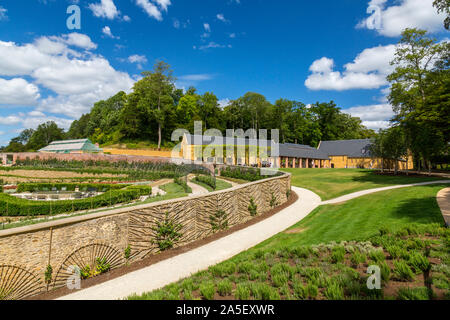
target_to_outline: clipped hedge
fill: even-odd
[[[192,193],[192,188],[188,186],[187,182],[185,180],[186,178],[184,177],[180,177],[182,178],[175,178],[173,182],[179,185],[184,189],[185,193],[189,193],[188,194]]]
[[[198,175],[194,180],[205,184],[209,186],[214,190],[216,189],[216,181],[214,177],[210,176],[202,175]]]
[[[49,191],[55,189],[58,191],[62,191],[65,187],[65,191],[74,191],[77,187],[81,191],[95,190],[99,192],[104,192],[112,190],[122,189],[131,185],[127,184],[109,184],[77,183],[19,183],[17,190],[18,193],[26,192]]]
[[[142,196],[151,194],[151,187],[147,186],[130,186],[124,189],[114,190],[94,197],[77,200],[43,201],[20,199],[4,193],[0,194],[0,216],[30,216],[53,215],[71,212],[75,211],[92,209],[104,207],[120,203],[125,203],[137,199]]]
[[[247,168],[236,168],[228,167],[221,171],[221,176],[230,178],[243,180],[250,181],[256,181],[267,178],[267,176],[262,176],[259,169]]]

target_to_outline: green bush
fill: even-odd
[[[424,256],[418,252],[412,252],[409,258],[408,263],[414,270],[417,274],[423,272],[429,271],[431,269],[431,265],[428,259]]]
[[[207,300],[213,300],[214,298],[215,292],[216,292],[214,283],[210,281],[206,282],[201,283],[199,289],[202,296]]]
[[[336,263],[343,262],[345,257],[346,251],[344,247],[342,246],[337,246],[332,249],[331,259],[332,263]]]
[[[397,298],[400,300],[429,300],[429,292],[428,288],[424,287],[419,287],[417,288],[400,288],[397,293]]]
[[[280,296],[277,289],[274,288],[270,286],[266,283],[258,282],[254,283],[251,283],[250,286],[251,293],[256,300],[280,300]]]
[[[414,274],[413,272],[407,263],[403,260],[398,260],[400,261],[394,261],[394,275],[395,273],[397,279],[401,281],[412,281],[414,278]]]
[[[306,290],[309,298],[311,299],[315,299],[317,297],[318,293],[318,289],[317,285],[316,285],[312,283],[308,283],[306,287]]]
[[[237,284],[236,290],[234,295],[237,300],[248,300],[250,297],[250,289],[247,284]]]
[[[256,216],[257,214],[257,207],[256,203],[255,203],[253,198],[251,198],[250,201],[250,203],[248,207],[248,211],[249,211],[251,216]]]
[[[380,249],[370,250],[369,255],[370,259],[377,263],[379,263],[385,260],[385,256],[383,250]]]
[[[185,193],[191,194],[192,192],[192,188],[188,186],[188,185],[184,177],[180,177],[182,178],[175,178],[173,182],[179,185],[183,188]]]
[[[217,288],[219,295],[224,296],[230,295],[232,292],[232,285],[230,281],[226,279],[218,283]]]
[[[352,264],[354,267],[358,267],[359,265],[360,264],[365,263],[367,258],[365,254],[360,252],[359,249],[352,254],[351,259],[350,259]]]
[[[214,214],[210,215],[210,224],[213,231],[213,232],[225,230],[228,228],[228,217],[227,213],[223,210],[217,210]]]
[[[76,188],[87,191],[89,190],[93,190],[97,192],[105,192],[111,190],[123,189],[124,188],[130,186],[130,184],[119,184],[83,183],[20,183],[17,188],[17,193],[29,192],[46,191],[50,191],[54,190],[59,191],[63,191],[64,188],[66,192],[67,191],[75,191]]]
[[[17,198],[8,194],[0,193],[0,215],[7,216],[24,216],[28,215],[32,216],[49,215],[53,215],[83,210],[88,210],[105,207],[119,203],[125,203],[137,199],[142,196],[151,194],[151,187],[147,186],[129,186],[129,187],[122,189],[110,191],[94,197],[84,199],[76,200],[44,201],[36,201]]]
[[[295,295],[297,299],[303,300],[308,298],[308,294],[307,289],[298,279],[296,279],[293,281],[292,288],[293,286],[294,295]]]
[[[259,169],[249,168],[236,168],[228,167],[221,171],[221,176],[236,179],[250,181],[255,181],[260,180],[266,178],[266,177],[261,175]],[[277,174],[280,175],[280,173]]]
[[[163,221],[157,221],[156,225],[153,229],[156,234],[154,239],[152,243],[156,244],[160,250],[160,251],[164,251],[172,248],[176,243],[182,236],[180,232],[183,226],[181,224],[177,224],[173,219],[169,218],[168,212],[166,212]]]
[[[214,190],[216,190],[216,180],[214,177],[210,176],[203,175],[199,175],[194,178],[194,182],[195,181],[202,183],[203,183],[209,186]]]
[[[337,283],[335,282],[331,282],[327,287],[324,292],[325,297],[330,300],[343,300],[344,298],[344,291],[342,287]]]

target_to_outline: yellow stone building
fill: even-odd
[[[357,168],[378,169],[382,169],[382,160],[379,158],[374,158],[370,152],[370,147],[372,143],[370,139],[356,139],[353,140],[321,141],[318,147],[318,149],[329,156],[331,160],[330,168]],[[413,164],[412,155],[407,158],[403,159],[397,161],[397,168],[400,170],[413,169]],[[395,160],[388,160],[384,159],[383,169],[394,169],[395,164]]]

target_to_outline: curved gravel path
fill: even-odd
[[[276,214],[258,223],[198,248],[114,279],[60,298],[58,300],[111,300],[125,298],[135,293],[139,295],[159,288],[187,277],[194,273],[226,260],[252,247],[287,229],[301,220],[320,205],[338,203],[376,192],[406,187],[445,183],[450,183],[450,180],[428,182],[386,187],[360,191],[334,199],[322,202],[318,195],[306,189],[295,187],[291,189],[298,194],[299,198],[295,203]]]
[[[446,188],[437,193],[437,201],[444,219],[447,226],[450,226],[450,188]]]

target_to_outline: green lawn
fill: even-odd
[[[292,185],[298,187],[309,189],[317,194],[324,200],[332,199],[343,195],[362,190],[401,184],[409,184],[437,180],[443,180],[442,178],[430,177],[425,177],[391,176],[376,174],[376,171],[364,169],[281,169],[292,174]]]
[[[194,179],[191,180],[191,182],[201,186],[209,191],[209,192],[218,191],[230,188],[232,187],[232,184],[229,183],[222,180],[220,180],[216,179],[216,188],[215,190],[210,186],[202,182],[198,181],[197,181]]]
[[[444,221],[436,200],[436,196],[439,190],[449,185],[430,185],[426,186],[411,187],[379,192],[353,199],[341,204],[337,204],[320,206],[300,222],[289,229],[299,232],[290,234],[281,233],[258,245],[259,248],[267,248],[284,246],[305,245],[347,240],[364,240],[377,233],[381,227],[386,226],[394,230],[412,223],[422,224],[435,223],[443,224]]]

